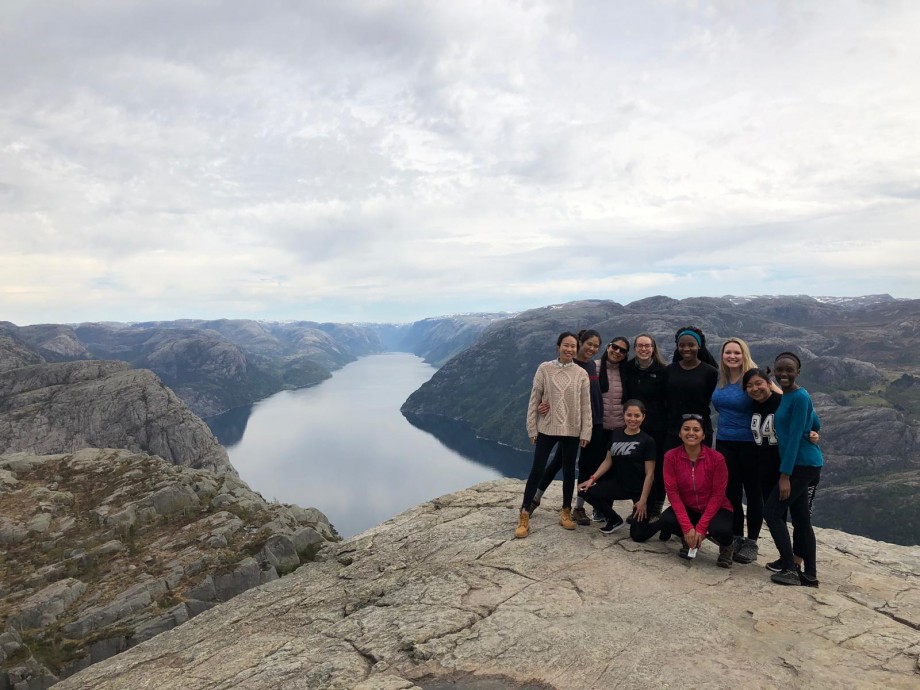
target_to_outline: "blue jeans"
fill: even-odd
[[[765,518],[776,546],[779,552],[782,568],[786,570],[795,570],[793,546],[786,526],[785,511],[788,510],[796,535],[797,546],[801,546],[805,574],[811,577],[816,577],[816,542],[813,528],[811,524],[809,505],[809,486],[819,481],[821,468],[817,467],[799,465],[794,467],[790,480],[790,493],[787,499],[780,501],[778,486],[774,487],[764,508]]]

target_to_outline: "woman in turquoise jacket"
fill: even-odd
[[[811,399],[807,392],[795,383],[801,369],[800,359],[794,353],[784,352],[777,356],[774,366],[774,375],[783,392],[782,400],[774,416],[775,428],[780,454],[780,477],[765,506],[765,518],[779,553],[782,569],[770,577],[777,584],[819,586],[816,571],[816,545],[808,504],[808,486],[818,482],[824,461],[820,448],[808,440],[816,417]],[[801,544],[803,548],[804,572],[796,572],[793,549],[783,514],[787,508],[797,535],[802,534]]]

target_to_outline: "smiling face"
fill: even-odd
[[[741,346],[737,342],[729,341],[724,344],[722,348],[722,361],[729,371],[735,373],[741,371],[744,359],[744,355]]]
[[[759,403],[765,402],[770,396],[772,392],[769,382],[760,376],[754,375],[748,381],[745,390],[749,397]]]
[[[639,430],[645,418],[645,414],[635,405],[629,405],[624,412],[624,417],[626,428],[631,432],[635,432]]]
[[[795,390],[796,386],[796,379],[800,372],[798,364],[795,360],[789,357],[782,357],[777,359],[774,365],[774,375],[778,383],[784,392]]]
[[[578,360],[585,361],[592,359],[600,348],[600,338],[593,336],[583,342],[578,351]]]
[[[647,336],[639,336],[635,342],[635,350],[637,359],[644,365],[650,361],[654,352],[654,345],[651,339]]]
[[[683,362],[688,363],[695,363],[698,359],[699,345],[696,339],[688,333],[679,337],[677,345],[678,351]]]
[[[570,363],[576,355],[578,348],[577,339],[573,336],[566,336],[561,342],[558,349],[560,362],[565,363]]]
[[[620,339],[614,339],[607,347],[608,358],[612,363],[617,364],[625,360],[627,356],[629,348],[628,342]]]
[[[679,436],[685,447],[690,448],[698,447],[702,442],[705,436],[701,422],[694,419],[683,420],[680,430]]]

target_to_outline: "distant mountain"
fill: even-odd
[[[361,356],[387,351],[409,351],[439,365],[474,342],[487,326],[504,315],[470,314],[433,318],[410,324],[347,324],[298,321],[279,323],[240,319],[154,321],[125,324],[112,323],[48,324],[20,327],[8,322],[0,322],[0,371],[35,363],[101,359],[125,361],[137,368],[153,370],[198,416],[208,417],[249,404],[281,390],[314,385],[330,377],[332,372]]]
[[[739,301],[726,298],[694,298],[677,301],[666,297],[652,297],[623,306],[613,301],[587,300],[531,310],[492,324],[472,346],[449,361],[408,399],[402,409],[409,419],[430,418],[452,420],[468,425],[477,436],[522,449],[530,447],[523,422],[533,374],[539,363],[555,357],[554,341],[560,331],[597,328],[605,340],[621,335],[631,338],[643,330],[654,334],[668,360],[674,349],[673,334],[680,325],[693,324],[701,327],[715,356],[726,337],[741,337],[750,343],[755,360],[768,365],[779,351],[793,350],[803,358],[804,368],[800,383],[814,394],[824,424],[828,467],[821,487],[854,487],[849,491],[835,491],[834,505],[818,506],[818,515],[827,517],[824,523],[852,531],[845,520],[850,508],[879,493],[889,497],[881,503],[889,520],[878,519],[860,534],[901,543],[920,543],[920,502],[905,498],[901,492],[868,490],[893,475],[920,476],[920,417],[920,386],[912,383],[920,373],[920,350],[912,346],[920,332],[920,300],[871,299],[861,304],[851,301],[843,305],[806,297],[760,297]]]

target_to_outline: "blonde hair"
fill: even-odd
[[[720,350],[719,365],[719,387],[723,387],[730,384],[730,373],[727,366],[725,365],[723,356],[726,345],[733,343],[740,347],[742,354],[742,362],[741,371],[742,375],[748,371],[757,367],[751,356],[749,348],[745,341],[739,338],[732,337],[727,339],[722,345]]]

